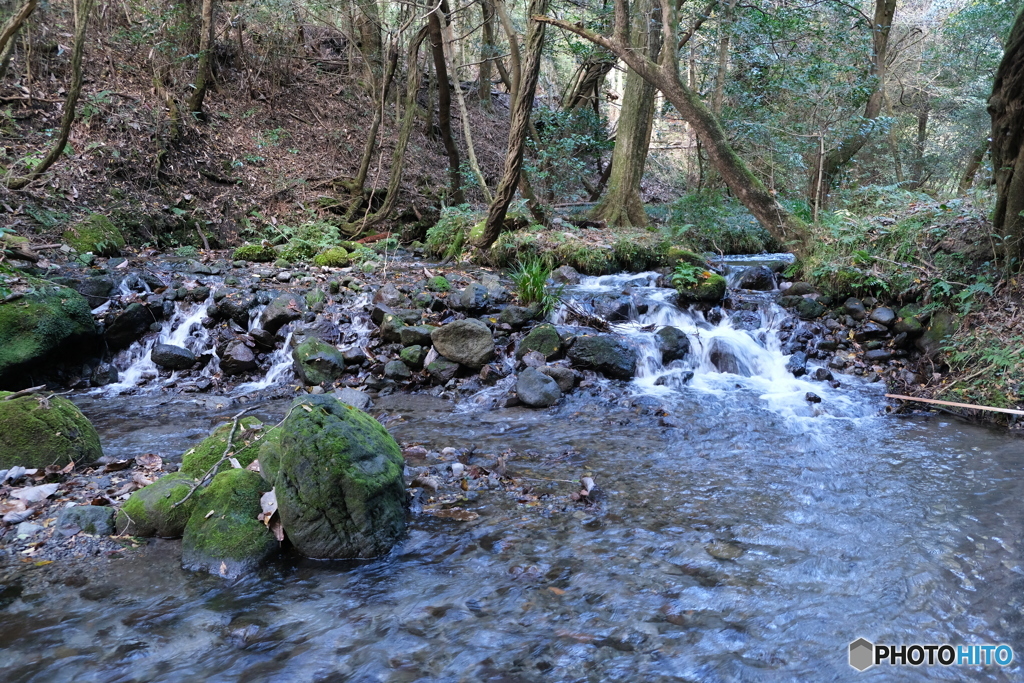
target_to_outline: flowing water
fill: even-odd
[[[549,496],[536,506],[500,490],[473,492],[470,507],[480,518],[465,523],[413,513],[405,538],[387,558],[375,562],[329,563],[291,559],[234,584],[179,569],[178,543],[158,540],[131,558],[97,564],[85,588],[60,585],[0,598],[0,670],[5,681],[729,681],[887,680],[1022,680],[1022,667],[875,667],[860,675],[847,665],[847,644],[861,636],[877,643],[1006,643],[1024,657],[1024,508],[1021,443],[997,430],[927,416],[885,417],[880,387],[845,378],[841,388],[788,376],[775,334],[785,315],[767,302],[759,307],[760,327],[747,331],[675,307],[647,275],[586,280],[573,297],[628,291],[647,311],[617,327],[640,348],[640,376],[628,386],[600,382],[579,390],[552,409],[455,410],[447,401],[424,395],[385,397],[374,408],[398,440],[468,450],[473,463],[488,464],[508,448],[507,474]],[[238,411],[230,397],[81,396],[76,399],[100,430],[108,454],[154,452],[173,457],[208,433],[213,424]],[[688,334],[693,351],[690,358],[663,367],[655,352],[650,325],[673,324]],[[586,507],[569,499],[581,475],[593,476],[604,495],[601,505]],[[268,420],[284,415],[286,400],[260,404],[254,413]],[[823,399],[812,406],[803,398],[809,390]]]

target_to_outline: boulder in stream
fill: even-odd
[[[233,422],[229,422],[221,425],[199,444],[185,452],[182,457],[181,472],[195,479],[201,477],[214,466],[226,452]],[[258,418],[251,416],[240,418],[231,443],[231,454],[242,467],[246,467],[257,459],[259,451],[259,440],[267,428]],[[219,466],[217,471],[222,472],[233,467],[226,461]]]
[[[516,353],[517,359],[522,359],[528,352],[535,351],[540,353],[549,360],[558,356],[562,348],[561,338],[553,325],[545,323],[535,327],[521,340]]]
[[[288,323],[298,319],[306,312],[306,305],[302,296],[287,293],[278,296],[269,303],[260,316],[258,326],[272,333],[276,333],[282,327]]]
[[[657,341],[659,350],[662,356],[662,364],[665,365],[673,361],[683,359],[690,351],[690,345],[688,337],[680,329],[670,326],[666,326],[659,329],[656,333]]]
[[[727,287],[727,280],[722,276],[709,271],[705,271],[697,276],[697,282],[676,281],[676,287],[679,304],[704,303],[716,303],[722,300],[725,295]]]
[[[104,335],[110,349],[114,351],[126,348],[146,333],[157,319],[156,309],[152,309],[140,303],[133,303],[116,315],[109,324]]]
[[[775,282],[774,273],[771,268],[765,265],[758,265],[747,268],[741,275],[739,280],[738,287],[742,289],[762,291],[769,291],[775,289]]]
[[[562,392],[556,380],[532,367],[528,367],[518,374],[516,385],[516,393],[519,399],[526,405],[531,407],[540,408],[551,406],[562,397]]]
[[[306,385],[318,385],[333,382],[341,377],[345,369],[345,362],[342,354],[337,348],[314,337],[303,340],[293,349],[292,356],[296,372]]]
[[[196,482],[194,478],[182,472],[177,472],[163,476],[155,482],[132,493],[118,511],[115,520],[115,527],[119,535],[145,536],[156,536],[166,538],[176,538],[181,536],[192,513],[197,499],[195,494],[182,504],[175,507],[176,504],[187,496]]]
[[[301,554],[315,558],[372,558],[387,553],[404,531],[406,497],[403,477],[404,461],[400,447],[382,425],[367,414],[326,395],[297,398],[274,438],[268,438],[260,450],[261,473],[274,488],[285,534]]]
[[[71,462],[78,464],[91,464],[103,455],[97,432],[89,421],[70,400],[54,396],[48,398],[43,394],[28,395],[8,400],[4,399],[13,393],[0,391],[0,469],[8,469],[15,466],[43,469],[50,465],[64,466]]]
[[[227,375],[239,375],[257,368],[257,364],[255,355],[251,349],[241,340],[237,340],[228,344],[221,356],[220,363],[221,370]]]
[[[636,350],[628,341],[609,334],[600,334],[598,335],[577,337],[569,352],[569,357],[576,366],[594,370],[614,379],[629,380],[636,374],[637,354]]]
[[[270,490],[270,486],[256,473],[242,469],[231,469],[217,475],[206,488],[197,493],[197,501],[183,533],[182,546],[182,565],[187,569],[207,572],[231,579],[254,570],[278,550],[279,544],[271,531],[258,517],[262,510],[260,501],[263,494]]]
[[[469,318],[455,321],[434,330],[431,334],[431,340],[438,353],[450,360],[477,370],[494,358],[495,348],[490,329],[481,320]]]
[[[196,361],[196,357],[193,352],[186,348],[174,345],[166,344],[156,344],[153,348],[151,354],[151,359],[157,366],[171,370],[186,370],[192,368]]]

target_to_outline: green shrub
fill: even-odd
[[[468,203],[453,207],[445,207],[442,211],[437,223],[427,231],[425,250],[428,254],[437,258],[456,258],[462,253],[469,229],[485,217],[481,214],[472,210]]]
[[[561,290],[553,291],[547,287],[547,281],[551,274],[551,267],[540,258],[533,258],[519,263],[518,267],[510,275],[515,286],[518,299],[525,305],[538,303],[546,316],[560,301]]]
[[[737,200],[724,198],[719,192],[703,192],[683,196],[671,205],[668,225],[664,230],[671,240],[685,243],[698,252],[712,252],[726,254],[747,254],[780,251],[781,247],[777,242]]]
[[[199,251],[196,247],[189,245],[179,247],[174,250],[175,255],[182,258],[188,258],[192,259],[199,256]]]

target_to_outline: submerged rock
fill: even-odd
[[[678,293],[678,300],[680,304],[697,303],[717,303],[725,296],[727,285],[726,279],[720,275],[705,270],[699,277],[699,281],[695,283],[680,282],[675,285]]]
[[[431,340],[438,353],[450,360],[477,370],[494,358],[495,348],[490,329],[480,320],[470,318],[452,322],[431,332]]]
[[[288,416],[279,428],[279,437],[266,441],[260,452],[261,473],[274,486],[284,532],[299,552],[312,558],[373,558],[388,552],[404,530],[405,516],[404,460],[398,444],[378,422],[368,415],[327,395],[297,398]]]
[[[197,494],[198,499],[184,531],[182,542],[182,563],[184,568],[197,571],[206,571],[227,578],[234,578],[255,569],[278,550],[279,544],[268,527],[256,517],[261,513],[260,497],[271,488],[258,474],[242,469],[231,469],[217,475],[209,485]]]
[[[341,377],[345,369],[345,362],[342,353],[335,347],[316,338],[308,338],[293,349],[292,356],[296,372],[306,385],[317,385],[334,382]]]
[[[233,422],[229,422],[221,425],[199,444],[185,452],[182,457],[181,472],[192,478],[200,478],[225,454]],[[258,418],[251,416],[240,418],[233,438],[231,450],[232,455],[244,468],[258,458],[259,446],[257,440],[266,431],[266,427]],[[233,468],[226,460],[216,471],[221,472]]]
[[[196,480],[183,472],[177,472],[165,475],[152,484],[133,492],[117,513],[115,520],[115,527],[119,535],[145,536],[155,536],[167,538],[176,538],[181,536],[192,513],[197,499],[194,495],[176,508],[174,504],[186,497]]]
[[[548,407],[558,401],[562,395],[561,389],[555,379],[544,374],[532,367],[528,367],[518,374],[516,386],[516,394],[523,403],[531,407]]]
[[[634,347],[624,340],[612,335],[603,334],[599,335],[577,337],[569,352],[569,357],[576,366],[595,370],[611,378],[625,380],[631,380],[636,373],[637,353]]]
[[[45,398],[41,395],[30,395],[8,400],[2,400],[13,392],[0,392],[0,469],[8,469],[15,466],[43,469],[50,465],[64,466],[71,462],[78,464],[91,464],[103,455],[98,435],[92,425],[72,402],[60,397]]]

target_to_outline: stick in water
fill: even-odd
[[[885,394],[885,397],[889,398],[927,403],[948,406],[979,410],[998,412],[1020,416],[1024,416],[1024,411],[1011,409],[983,406],[978,405],[944,401],[934,399],[918,398],[908,396],[891,394]]]

